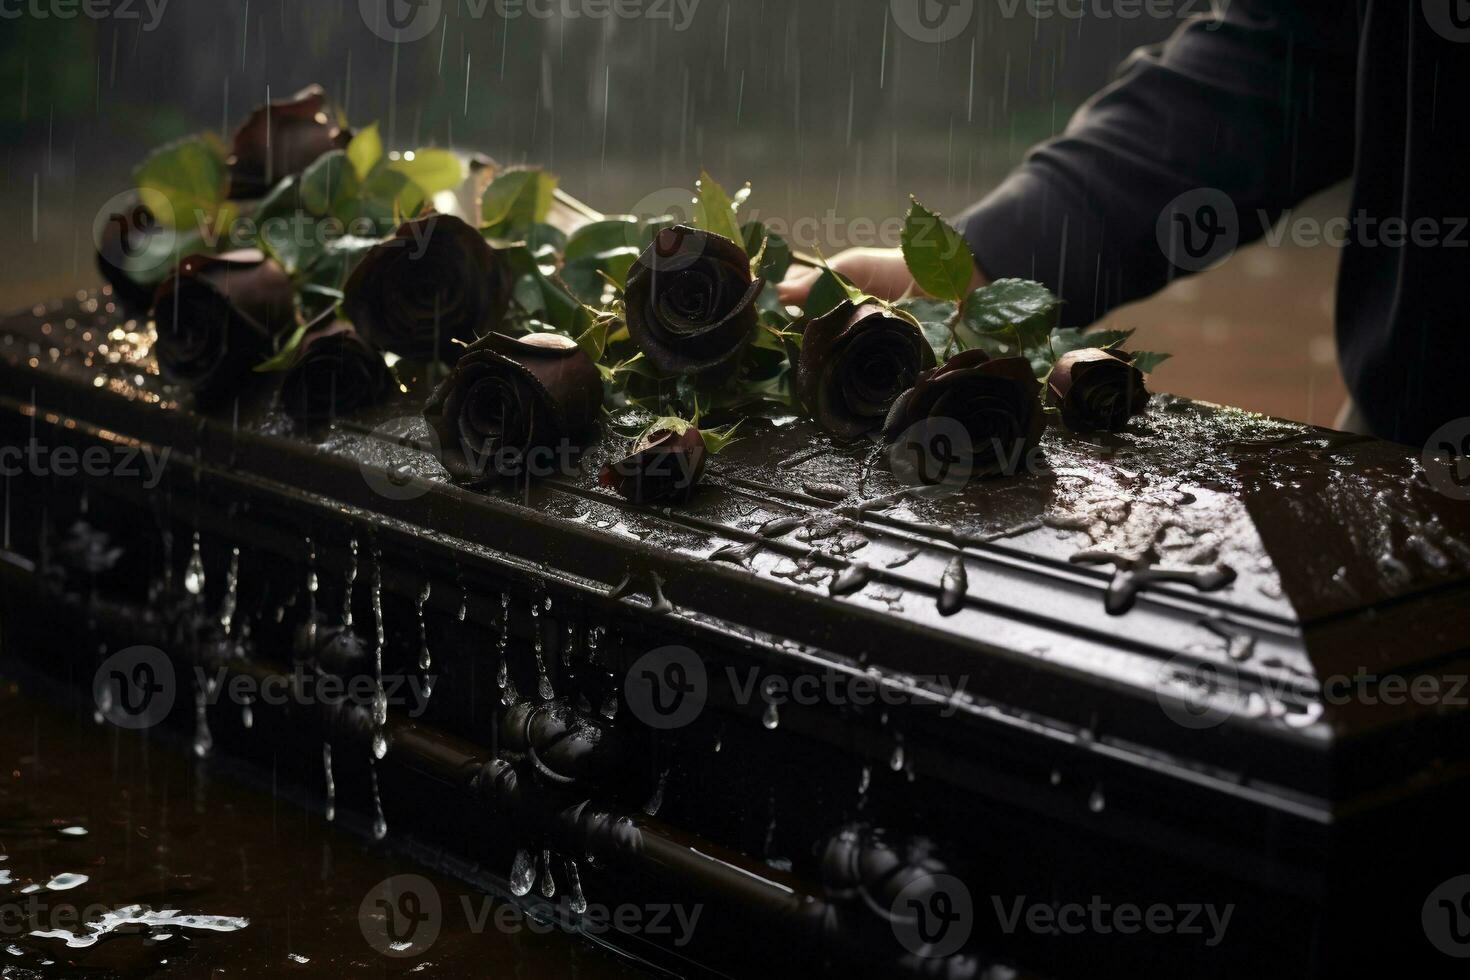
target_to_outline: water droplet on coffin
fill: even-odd
[[[946,569],[941,579],[938,605],[941,615],[950,616],[957,614],[964,606],[968,588],[967,568],[963,554],[954,557]]]
[[[762,718],[762,724],[768,730],[773,730],[777,729],[780,723],[779,711],[777,705],[773,703],[768,703]]]
[[[524,848],[519,848],[514,858],[509,878],[509,883],[512,894],[518,897],[523,897],[530,893],[535,882],[536,872],[533,860],[528,850]]]
[[[372,751],[375,758],[381,760],[386,757],[388,750],[388,744],[385,735],[380,731],[374,734],[372,741]]]

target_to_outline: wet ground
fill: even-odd
[[[375,977],[616,978],[646,975],[585,939],[571,937],[526,919],[463,882],[426,871],[411,858],[370,844],[270,791],[270,773],[231,771],[222,759],[198,764],[182,743],[94,723],[85,704],[62,705],[55,690],[0,676],[0,977],[10,980],[48,977]],[[418,925],[386,922],[383,900],[412,915]]]

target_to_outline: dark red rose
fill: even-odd
[[[1121,431],[1132,417],[1146,409],[1150,396],[1146,388],[1143,374],[1132,363],[1132,356],[1126,352],[1098,349],[1085,349],[1071,352],[1058,359],[1048,380],[1047,403],[1060,410],[1064,425],[1074,432]]]
[[[414,361],[457,360],[466,344],[500,328],[509,307],[514,279],[507,261],[489,246],[478,231],[455,216],[431,214],[403,224],[393,236],[369,250],[346,282],[343,309],[347,316],[374,345]]]
[[[349,414],[385,400],[391,389],[392,378],[382,355],[357,333],[352,324],[329,313],[312,325],[299,344],[292,364],[282,380],[283,405],[289,416],[300,421],[315,422]]]
[[[254,367],[271,356],[275,338],[295,326],[295,293],[289,276],[278,263],[256,250],[243,250],[216,256],[193,255],[183,260],[178,270],[159,287],[155,304],[156,352],[162,374],[167,380],[188,385],[198,393],[231,392],[249,380]]]
[[[883,431],[889,442],[898,440],[912,426],[929,419],[952,419],[964,429],[971,443],[972,475],[993,475],[1003,472],[1009,463],[1020,460],[1039,444],[1044,427],[1040,395],[1041,388],[1027,359],[1019,357],[992,359],[979,349],[960,352],[943,365],[920,374],[914,386],[895,402]]]
[[[882,426],[897,396],[912,387],[920,372],[935,365],[934,353],[919,327],[873,303],[858,306],[847,300],[831,311],[810,321],[805,330],[796,376],[797,391],[813,419],[826,431],[840,438],[853,439]]]
[[[535,334],[517,338],[489,333],[464,352],[450,374],[429,399],[424,415],[439,437],[442,462],[454,478],[469,481],[500,475],[517,476],[543,465],[555,465],[555,452],[566,446],[578,445],[592,430],[603,401],[602,379],[593,361],[573,340],[557,334]],[[536,452],[552,453],[544,463],[532,458]]]
[[[687,499],[703,475],[707,454],[705,443],[699,429],[691,424],[674,425],[671,421],[651,429],[637,440],[630,455],[622,460],[604,465],[599,475],[599,483],[635,503]]]
[[[260,197],[286,177],[300,174],[321,156],[335,149],[346,148],[352,133],[339,127],[329,112],[326,94],[320,86],[312,85],[286,100],[272,102],[257,108],[235,133],[231,161],[231,198],[246,199]]]
[[[653,368],[668,375],[699,375],[718,377],[732,372],[755,330],[758,314],[756,303],[765,281],[752,278],[748,256],[740,246],[726,238],[682,225],[662,230],[630,269],[625,294],[628,327],[631,337]]]
[[[99,272],[112,287],[114,296],[127,314],[139,317],[146,316],[152,309],[157,287],[131,278],[125,267],[128,259],[142,254],[153,237],[160,232],[160,226],[151,212],[139,201],[108,216],[98,230],[97,239],[98,248],[97,261]]]

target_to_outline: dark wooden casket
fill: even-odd
[[[700,905],[700,926],[683,945],[654,930],[614,930],[602,940],[675,974],[749,976],[834,970],[873,976],[1331,976],[1372,963],[1447,973],[1456,936],[1431,893],[1470,867],[1465,838],[1467,629],[1470,624],[1470,504],[1439,492],[1411,450],[1161,395],[1126,435],[1094,442],[1051,430],[1044,443],[1045,470],[941,495],[907,495],[871,445],[837,445],[798,420],[749,428],[687,507],[636,508],[595,485],[606,447],[589,449],[581,473],[472,492],[446,482],[414,399],[302,433],[265,402],[199,415],[157,379],[145,327],[111,316],[101,294],[0,321],[0,446],[48,448],[47,464],[9,462],[3,546],[5,654],[88,686],[108,659],[140,644],[164,651],[170,720],[198,749],[258,762],[308,805],[329,808],[483,887],[503,890],[578,929],[582,902]],[[237,704],[226,682],[240,676],[255,695]]]

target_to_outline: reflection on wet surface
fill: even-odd
[[[597,947],[523,918],[467,884],[420,870],[412,861],[371,845],[270,792],[270,773],[255,790],[210,763],[194,761],[185,745],[93,723],[89,711],[63,709],[40,697],[32,684],[0,680],[0,929],[0,975],[9,980],[58,977],[368,976],[625,977],[644,975]],[[425,951],[410,938],[398,940],[403,958],[385,956],[373,946],[385,933],[373,900],[387,879],[414,882],[411,893],[421,908],[439,907],[437,936]]]

